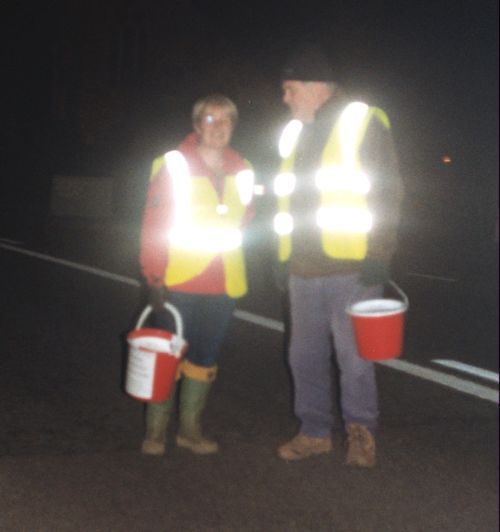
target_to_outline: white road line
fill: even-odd
[[[23,244],[22,242],[6,238],[2,237],[0,237],[0,242],[4,242],[4,243],[16,245],[18,246]]]
[[[486,386],[478,384],[446,374],[444,374],[435,370],[423,367],[401,360],[394,359],[394,360],[381,361],[380,364],[409,374],[418,377],[449,387],[458,391],[478,397],[499,404],[499,392]]]
[[[36,252],[13,246],[4,244],[0,242],[0,248],[7,249],[22,254],[73,268],[82,271],[103,277],[109,279],[138,287],[140,286],[140,282],[134,279],[116,274],[100,269],[84,265],[71,261]]]
[[[407,273],[407,276],[419,277],[429,279],[442,281],[447,282],[457,282],[457,279],[445,277],[443,276],[437,276],[428,274],[424,274],[412,272],[408,272],[410,273]]]
[[[499,404],[499,392],[491,388],[430,369],[400,360],[388,360],[379,362],[381,365],[452,388],[463,393],[469,394]],[[18,253],[59,264],[133,286],[139,287],[141,283],[135,279],[123,276],[63,259],[1,243],[0,247]],[[241,310],[237,310],[234,315],[239,319],[253,323],[266,328],[280,332],[284,332],[284,323]]]
[[[467,373],[494,382],[499,383],[499,374],[495,372],[476,367],[462,362],[452,360],[444,359],[436,359],[431,362]]]
[[[275,320],[251,313],[247,311],[241,310],[237,310],[234,312],[234,316],[244,321],[250,322],[260,326],[280,332],[284,332],[285,328],[283,323],[277,320]]]

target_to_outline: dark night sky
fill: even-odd
[[[242,144],[250,136],[256,137],[254,128],[284,116],[285,110],[280,101],[279,68],[291,47],[302,40],[313,38],[325,48],[339,77],[353,93],[369,99],[385,108],[392,120],[403,165],[410,174],[418,164],[429,169],[438,163],[440,155],[448,152],[454,157],[457,180],[483,180],[488,196],[496,195],[498,175],[498,2],[494,0],[424,0],[412,3],[390,0],[384,2],[360,1],[245,2],[192,0],[186,11],[186,2],[144,0],[158,15],[161,30],[168,34],[170,45],[174,47],[177,38],[187,39],[194,44],[194,55],[182,87],[168,81],[154,88],[145,80],[142,91],[137,91],[137,108],[142,109],[155,100],[158,90],[178,96],[180,113],[188,120],[191,103],[207,85],[198,84],[196,79],[209,77],[214,64],[225,65],[228,73],[234,68],[235,76],[250,75],[257,70],[272,89],[267,100],[239,102],[242,120],[236,140]],[[2,54],[5,66],[4,87],[8,129],[26,127],[30,129],[46,119],[50,90],[51,46],[59,24],[66,25],[58,1],[49,2],[34,6],[13,2],[4,19]],[[36,152],[39,146],[31,144],[32,130],[14,137],[25,140],[30,151]],[[212,86],[220,91],[234,86],[234,80],[217,80]],[[17,154],[26,149],[23,145],[12,151]],[[185,14],[196,13],[196,21]],[[134,0],[122,3],[133,6]],[[274,111],[269,115],[269,105]]]

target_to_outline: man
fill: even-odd
[[[222,95],[212,95],[195,102],[192,114],[194,131],[175,149],[154,161],[142,228],[140,261],[144,276],[150,288],[150,302],[153,307],[156,326],[172,329],[162,307],[165,298],[177,308],[183,319],[185,338],[190,346],[180,368],[179,429],[176,444],[197,454],[211,454],[218,451],[218,444],[204,437],[201,428],[201,419],[216,372],[221,346],[238,298],[247,292],[245,268],[242,249],[243,230],[251,217],[254,176],[248,162],[229,146],[237,118],[237,108],[230,99]],[[142,447],[144,454],[160,455],[165,452],[165,433],[175,399],[171,397],[165,402],[148,404],[146,408],[146,432]]]
[[[372,468],[376,462],[375,440],[378,412],[374,365],[358,355],[351,322],[345,310],[348,301],[381,297],[384,283],[389,279],[389,263],[395,247],[402,187],[388,119],[383,111],[360,102],[351,102],[335,82],[333,73],[323,51],[309,44],[297,51],[286,64],[282,77],[283,101],[290,109],[293,119],[284,130],[280,142],[281,169],[273,184],[278,200],[278,211],[274,220],[275,231],[279,234],[279,260],[288,267],[291,325],[289,359],[294,385],[294,411],[300,422],[299,434],[278,449],[279,456],[286,460],[297,460],[332,451],[331,429],[333,424],[331,378],[332,337],[339,374],[341,410],[347,437],[346,464]]]

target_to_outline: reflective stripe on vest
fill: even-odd
[[[166,286],[172,287],[186,282],[201,274],[209,265],[217,255],[221,255],[224,267],[226,293],[232,297],[239,297],[245,294],[247,289],[243,255],[241,250],[242,236],[240,225],[253,193],[254,177],[252,170],[246,169],[239,172],[234,176],[225,176],[223,199],[219,199],[210,179],[204,176],[191,176],[187,162],[181,152],[173,151],[165,154],[165,162],[173,183],[174,197],[174,209],[173,224],[168,234],[169,248],[169,258],[165,278]]]
[[[369,177],[363,173],[359,157],[359,149],[370,121],[374,117],[380,121],[385,128],[390,129],[390,124],[386,114],[381,109],[371,108],[360,102],[354,102],[347,105],[336,122],[322,152],[321,165],[314,177],[314,182],[320,193],[320,203],[316,216],[316,222],[320,229],[323,250],[326,255],[335,259],[358,260],[365,258],[367,251],[367,236],[372,226],[373,220],[367,204],[367,195],[370,189]],[[293,172],[296,147],[301,128],[295,125],[296,138],[288,144],[280,138],[280,153],[282,157],[280,173],[274,180],[274,191],[278,198],[278,212],[274,219],[274,229],[280,235],[279,250],[279,259],[284,262],[290,257],[292,246],[291,234],[293,230],[294,221],[290,213],[290,199],[295,187],[296,178]],[[282,152],[281,145],[292,145],[291,149]],[[291,129],[290,124],[284,129],[284,134]]]

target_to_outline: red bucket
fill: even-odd
[[[125,384],[125,389],[128,394],[136,399],[146,402],[160,402],[168,399],[174,385],[179,364],[187,348],[187,344],[182,335],[182,319],[176,308],[169,303],[165,303],[165,308],[173,314],[176,326],[176,333],[154,328],[142,328],[144,321],[152,310],[151,306],[146,307],[139,318],[135,329],[128,334],[127,339],[129,346],[129,351]]]
[[[391,299],[376,299],[357,302],[348,307],[347,311],[351,316],[359,354],[363,358],[370,361],[377,361],[397,358],[402,354],[405,316],[408,307],[408,299],[395,283],[390,282],[403,297],[403,301]]]

